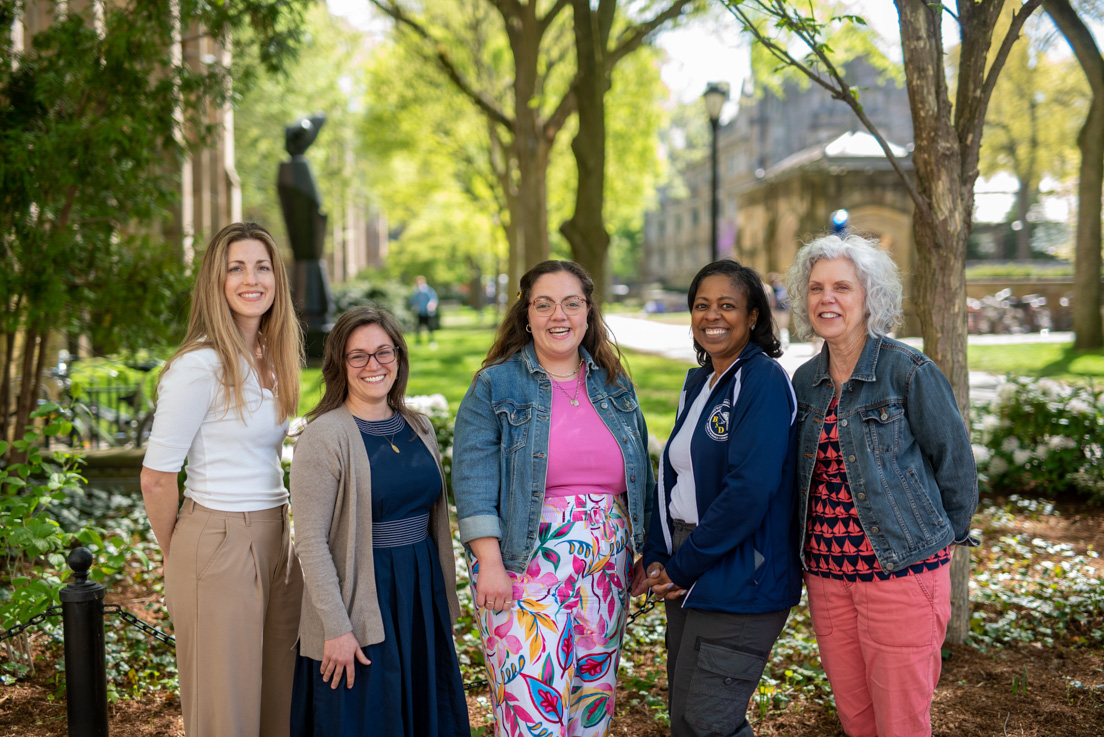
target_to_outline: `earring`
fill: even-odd
[[[525,327],[525,330],[530,333],[532,333],[531,325],[528,322]]]

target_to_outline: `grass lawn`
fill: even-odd
[[[1022,344],[975,346],[969,347],[968,362],[971,370],[988,372],[999,375],[1047,377],[1066,382],[1104,384],[1104,350],[1075,351],[1070,343],[1038,343],[1034,344]]]
[[[458,316],[446,315],[445,328],[436,333],[437,348],[433,349],[427,344],[410,343],[411,375],[407,392],[408,396],[438,393],[444,395],[453,411],[457,408],[493,340],[494,330],[489,321],[482,326],[467,313]],[[638,394],[650,432],[663,440],[667,438],[674,423],[678,396],[688,365],[682,362],[626,350],[625,358],[630,372],[638,383]],[[303,415],[317,403],[321,396],[321,370],[313,366],[302,373],[299,415]]]

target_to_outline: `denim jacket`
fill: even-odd
[[[455,424],[452,478],[462,543],[484,537],[498,537],[505,569],[522,574],[536,545],[545,491],[553,385],[539,364],[532,342],[519,353],[478,373],[460,405]],[[641,551],[650,509],[654,475],[647,449],[648,433],[632,384],[626,377],[607,385],[607,374],[581,346],[580,353],[587,366],[586,389],[594,408],[619,445],[623,458],[634,550]]]
[[[837,427],[841,455],[859,521],[883,570],[893,572],[925,559],[952,543],[971,546],[979,544],[969,536],[971,519],[978,500],[977,476],[970,441],[948,380],[925,354],[888,337],[868,337],[849,381],[844,384],[837,411]],[[824,419],[835,392],[828,366],[828,345],[818,355],[801,366],[792,379],[798,399],[799,447],[797,484],[801,495],[799,506],[802,563],[812,475]]]

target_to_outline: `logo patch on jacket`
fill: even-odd
[[[726,399],[712,409],[705,424],[705,428],[708,435],[715,441],[727,441],[729,430],[730,400]]]

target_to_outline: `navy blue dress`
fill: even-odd
[[[300,655],[296,667],[291,718],[293,737],[350,737],[354,735],[377,735],[381,737],[470,737],[467,707],[453,640],[444,580],[436,545],[428,533],[429,513],[441,494],[441,478],[434,457],[398,413],[392,420],[372,423],[357,419],[370,463],[371,475],[375,580],[385,634],[384,642],[362,648],[372,665],[355,662],[354,688],[347,688],[344,679],[336,690],[322,680],[320,662]]]

